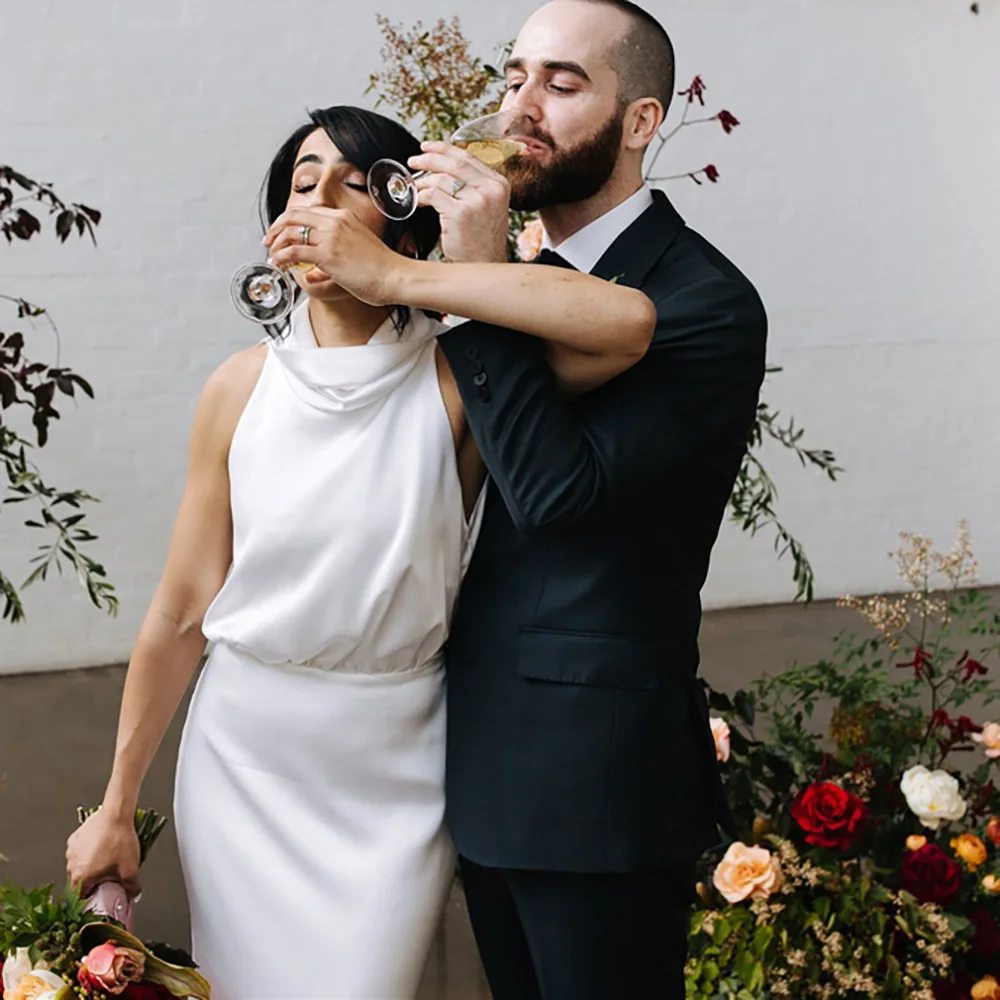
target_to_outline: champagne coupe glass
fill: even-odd
[[[288,273],[267,262],[252,262],[244,265],[234,274],[230,284],[230,293],[234,304],[242,316],[262,325],[279,323],[288,316],[294,303],[296,284]]]
[[[452,144],[465,149],[490,168],[497,169],[527,148],[516,137],[529,137],[533,131],[533,123],[523,112],[511,109],[480,117],[460,127],[451,137]],[[411,173],[405,166],[391,159],[383,159],[374,163],[368,175],[369,192],[376,206],[387,217],[394,220],[404,220],[413,215],[417,207],[417,194],[415,180],[429,172]]]

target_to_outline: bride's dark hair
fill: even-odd
[[[347,161],[366,173],[377,159],[389,158],[405,165],[408,158],[421,153],[419,141],[402,125],[378,113],[352,106],[333,106],[309,112],[309,122],[299,127],[281,146],[270,165],[262,186],[259,201],[261,223],[265,229],[286,210],[297,152],[305,138],[317,128],[322,128]],[[415,256],[424,260],[437,244],[440,234],[439,216],[432,208],[421,207],[406,221],[387,220],[383,242],[397,251],[407,235],[413,244]],[[410,307],[398,306],[393,321],[401,333],[410,319]]]

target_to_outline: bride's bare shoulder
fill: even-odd
[[[230,438],[259,379],[268,351],[266,344],[260,344],[235,353],[220,364],[207,379],[199,400],[194,423],[204,432],[220,434],[224,438]]]

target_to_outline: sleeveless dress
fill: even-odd
[[[202,631],[214,645],[195,690],[184,729],[177,769],[174,806],[180,854],[191,911],[193,953],[218,1000],[410,1000],[415,994],[454,873],[454,852],[444,824],[445,691],[442,656],[455,598],[479,522],[466,523],[451,428],[440,392],[434,354],[439,324],[417,311],[401,338],[389,321],[363,346],[319,348],[312,332],[306,303],[295,310],[287,339],[269,345],[262,372],[234,433],[229,459],[234,557],[228,577],[206,615]]]

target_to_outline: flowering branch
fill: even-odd
[[[668,131],[658,133],[659,143],[646,170],[645,179],[651,183],[688,178],[700,185],[702,176],[712,183],[717,183],[720,171],[712,164],[707,165],[699,170],[664,176],[654,176],[655,167],[668,142],[687,126],[718,122],[726,134],[731,134],[741,123],[733,114],[726,110],[722,110],[708,117],[688,118],[695,101],[704,108],[704,93],[707,88],[701,76],[695,76],[690,86],[685,90],[679,92],[679,96],[686,98],[680,121]]]

